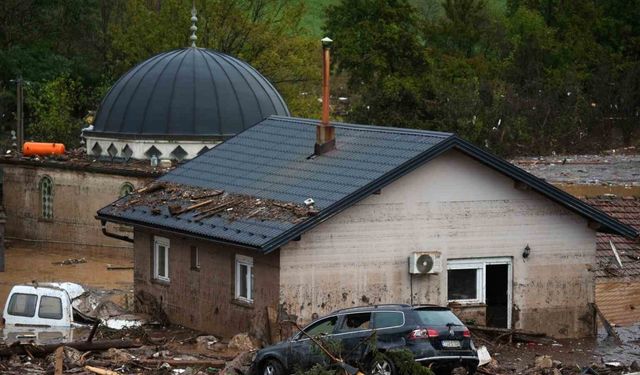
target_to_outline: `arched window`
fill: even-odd
[[[40,190],[41,206],[41,217],[48,220],[53,219],[53,184],[52,179],[48,176],[44,176],[40,181],[39,186]]]
[[[132,193],[134,189],[134,185],[128,182],[126,182],[122,184],[120,188],[119,197],[124,197]]]

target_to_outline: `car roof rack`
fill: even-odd
[[[365,310],[365,309],[369,310],[373,310],[381,308],[410,308],[413,306],[406,304],[377,304],[375,305],[368,305],[358,306],[341,309],[335,311],[336,313],[352,311]]]

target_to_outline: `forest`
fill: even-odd
[[[326,35],[334,40],[332,72],[333,118],[340,121],[453,132],[495,153],[505,156],[557,153],[591,153],[622,146],[640,146],[640,0],[336,0],[326,1],[262,0],[28,0],[3,0],[0,4],[0,144],[7,148],[16,122],[16,79],[24,81],[25,128],[28,140],[61,142],[78,147],[88,112],[97,110],[101,99],[115,81],[133,66],[160,52],[188,46],[191,9],[194,3],[198,13],[197,47],[214,49],[247,61],[270,80],[285,97],[293,116],[317,118],[320,112],[321,59],[319,39]]]

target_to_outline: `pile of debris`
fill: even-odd
[[[8,346],[0,343],[0,373],[9,375],[36,374],[102,374],[106,375],[137,374],[217,374],[236,375],[247,374],[255,354],[255,346],[238,348],[236,342],[247,342],[243,334],[225,344],[213,336],[200,336],[195,332],[179,327],[175,327],[167,330],[147,330],[139,328],[118,331],[120,338],[93,341],[93,337],[103,336],[92,332],[86,341],[47,345],[23,344],[18,343]],[[112,337],[114,332],[103,328],[103,334]]]
[[[228,193],[222,190],[210,189],[160,181],[150,184],[135,191],[125,198],[113,203],[112,207],[121,211],[143,207],[149,208],[152,215],[167,215],[173,217],[178,217],[184,214],[193,215],[189,218],[195,222],[214,216],[224,217],[231,221],[239,219],[248,219],[291,222],[297,223],[317,214],[318,212],[313,203],[302,204],[257,198],[245,195]]]

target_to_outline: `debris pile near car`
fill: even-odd
[[[101,327],[92,342],[86,341],[45,345],[21,344],[5,345],[0,340],[0,373],[8,375],[39,374],[51,374],[55,375],[70,374],[104,374],[108,375],[123,374],[210,374],[247,375],[256,350],[240,351],[211,335],[202,335],[197,332],[180,327],[158,328],[145,327],[129,328],[117,331]]]

